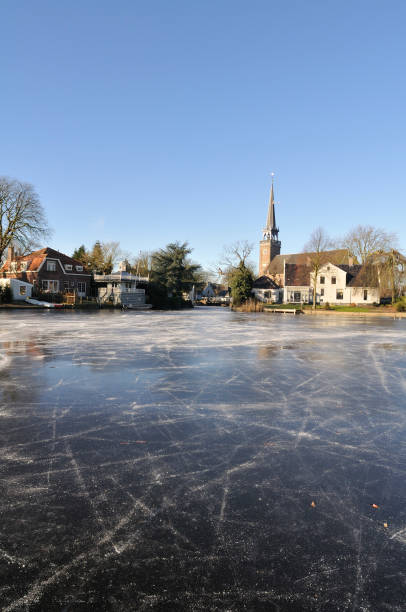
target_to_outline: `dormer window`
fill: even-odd
[[[68,271],[72,271],[73,266],[71,265],[73,264],[65,264],[65,270]]]
[[[16,272],[17,270],[17,263],[16,261],[12,261],[10,264],[10,271],[12,272]]]
[[[74,266],[76,267],[76,271],[81,271],[79,272],[83,271],[83,266],[78,265]]]
[[[28,262],[27,261],[23,261],[21,262],[20,263],[20,270],[21,272],[25,272],[26,271],[28,266]]]
[[[47,260],[47,271],[56,271],[56,261],[53,261]]]

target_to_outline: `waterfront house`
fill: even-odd
[[[266,275],[263,275],[254,281],[252,289],[252,293],[255,297],[257,299],[264,302],[271,302],[275,303],[280,302],[283,292],[277,283],[273,279]]]
[[[13,247],[9,247],[6,260],[0,271],[0,276],[9,279],[13,278],[30,283],[39,290],[46,293],[74,293],[80,297],[85,297],[89,295],[91,275],[81,262],[49,247],[44,248],[25,255],[18,255]]]
[[[379,303],[380,299],[380,293],[377,267],[373,265],[337,265],[328,263],[321,267],[317,275],[316,292],[316,299],[318,303],[343,304],[358,304],[356,305]],[[312,288],[314,275],[311,272],[310,277]]]
[[[338,265],[328,262],[320,268],[317,276],[316,289],[316,304],[358,304],[356,305],[379,303],[380,299],[380,294],[377,271],[375,266],[365,265],[348,265],[342,264]],[[285,263],[284,274],[285,281],[284,292],[284,302],[297,303],[313,303],[313,284],[314,274],[310,266],[305,265]]]
[[[111,303],[115,305],[120,305],[133,308],[142,308],[145,304],[145,289],[136,287],[138,282],[148,282],[149,279],[134,275],[127,271],[127,267],[126,262],[121,262],[118,271],[107,274],[94,274],[94,282],[97,288],[98,299],[100,303]]]

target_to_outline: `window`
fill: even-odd
[[[324,288],[321,288],[320,293],[321,296],[324,296]]]
[[[56,261],[53,261],[47,260],[47,271],[56,271]]]
[[[368,298],[368,291],[365,289],[363,292],[363,299],[366,301]]]
[[[73,268],[72,264],[65,264],[65,270],[70,271],[72,271],[72,266]]]
[[[86,292],[86,283],[84,282],[78,282],[77,285],[77,289],[78,293],[82,293],[85,294]]]
[[[75,266],[77,271],[83,271],[83,266],[77,265]]]
[[[20,285],[19,290],[19,295],[24,296],[22,295],[26,295],[26,286],[24,285]]]
[[[27,261],[23,261],[21,262],[20,263],[20,270],[21,272],[25,272],[26,271],[28,266],[28,262]]]
[[[320,276],[320,284],[325,284],[325,278],[324,276]]]
[[[69,281],[64,281],[64,290],[67,291],[69,290]]]
[[[59,290],[59,281],[55,280],[42,280],[42,290],[48,292],[53,293],[57,293]]]
[[[335,286],[336,282],[336,278],[337,277],[333,276],[331,278],[331,284],[334,284]]]
[[[70,282],[71,287],[74,287],[75,286],[75,282],[73,281]]]
[[[294,292],[294,301],[296,302],[300,302],[301,300],[301,293],[299,292]]]
[[[16,261],[12,261],[10,265],[10,271],[12,272],[16,272],[17,270],[17,263]]]
[[[343,298],[343,290],[337,290],[336,293],[336,299],[338,300],[342,300]]]

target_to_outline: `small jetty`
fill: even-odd
[[[298,308],[285,309],[279,308],[266,308],[265,307],[264,312],[272,313],[289,314],[297,315],[298,314],[302,314],[302,310]]]

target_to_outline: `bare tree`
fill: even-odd
[[[388,251],[378,251],[370,255],[369,260],[372,263],[371,268],[377,268],[378,274],[378,280],[380,289],[385,293],[390,291],[392,303],[395,303],[396,299],[402,295],[406,280],[406,257],[401,253],[395,249],[391,249]]]
[[[32,185],[5,177],[0,177],[0,262],[7,248],[12,244],[18,246],[23,253],[38,246],[38,242],[51,234],[47,222],[44,210],[40,202],[39,198]]]
[[[249,269],[252,274],[254,274],[254,264],[248,260],[249,257],[253,249],[253,245],[247,241],[237,241],[232,244],[224,247],[220,260],[216,266],[218,275],[223,281],[225,283],[229,285],[232,277],[235,272],[241,265]]]
[[[303,249],[304,252],[308,253],[313,279],[313,309],[316,309],[316,296],[317,280],[318,274],[322,266],[328,262],[329,256],[326,252],[333,246],[333,242],[322,227],[317,227],[312,233],[309,240],[305,245]]]
[[[138,255],[134,258],[131,265],[131,269],[133,273],[143,277],[149,277],[151,272],[152,266],[152,253],[148,251],[140,251]]]
[[[111,273],[116,263],[123,259],[123,253],[120,248],[120,244],[118,241],[102,242],[101,245],[101,250],[103,258],[105,271],[107,274]]]
[[[379,252],[387,252],[397,247],[397,235],[369,225],[360,225],[350,230],[340,241],[340,246],[348,249],[350,255],[356,258],[359,264],[366,264],[369,258]]]

